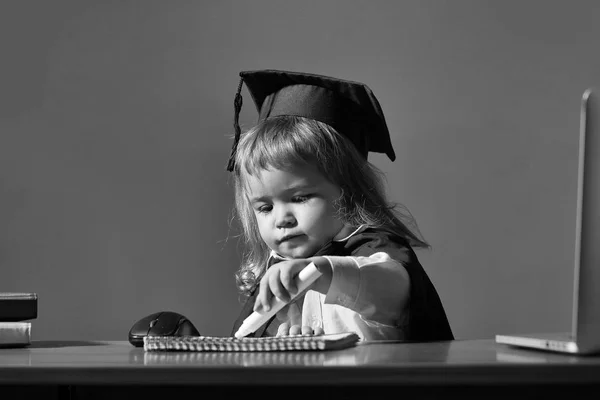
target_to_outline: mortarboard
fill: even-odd
[[[267,118],[286,115],[306,117],[325,123],[350,140],[366,159],[368,152],[384,153],[394,162],[395,156],[386,122],[380,104],[371,90],[365,84],[321,75],[277,70],[240,71],[240,81],[234,102],[235,112],[234,121],[235,135],[227,170],[233,171],[235,154],[240,135],[239,114],[242,104],[241,89],[245,82],[259,113],[259,122]]]

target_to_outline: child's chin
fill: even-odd
[[[302,252],[286,252],[284,253],[279,253],[283,256],[290,259],[294,259],[305,258]]]
[[[279,254],[287,258],[298,259],[303,258],[307,258],[311,256],[310,251],[306,250],[308,249],[294,248],[296,249],[292,249],[284,251],[279,252]]]

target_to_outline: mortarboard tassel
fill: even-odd
[[[244,81],[241,77],[236,94],[234,100],[234,140],[230,157],[228,161],[227,171],[233,172],[235,155],[240,137],[241,131],[239,124],[239,115],[242,107],[243,101],[241,94],[241,91]]]

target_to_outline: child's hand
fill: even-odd
[[[295,280],[298,273],[306,266],[311,263],[311,259],[295,259],[280,262],[271,266],[262,278],[260,282],[259,292],[254,305],[254,311],[261,311],[259,310],[269,311],[273,298],[276,297],[285,302],[289,302],[292,296],[297,294],[297,289]]]
[[[323,328],[319,327],[313,330],[310,326],[304,326],[300,327],[299,325],[291,325],[287,322],[280,325],[276,337],[285,336],[290,336],[297,335],[310,336],[314,336],[323,335],[324,333]]]

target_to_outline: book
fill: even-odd
[[[0,322],[0,348],[5,347],[23,347],[28,346],[31,342],[31,322]]]
[[[37,318],[38,304],[38,297],[36,293],[3,292],[0,292],[0,322],[12,322],[23,321]]]
[[[211,352],[260,352],[283,351],[318,351],[342,349],[355,346],[359,340],[359,336],[353,332],[344,332],[346,333],[329,334],[310,336],[297,335],[276,337],[244,337],[240,338],[232,337],[198,336],[144,336],[144,351]]]

